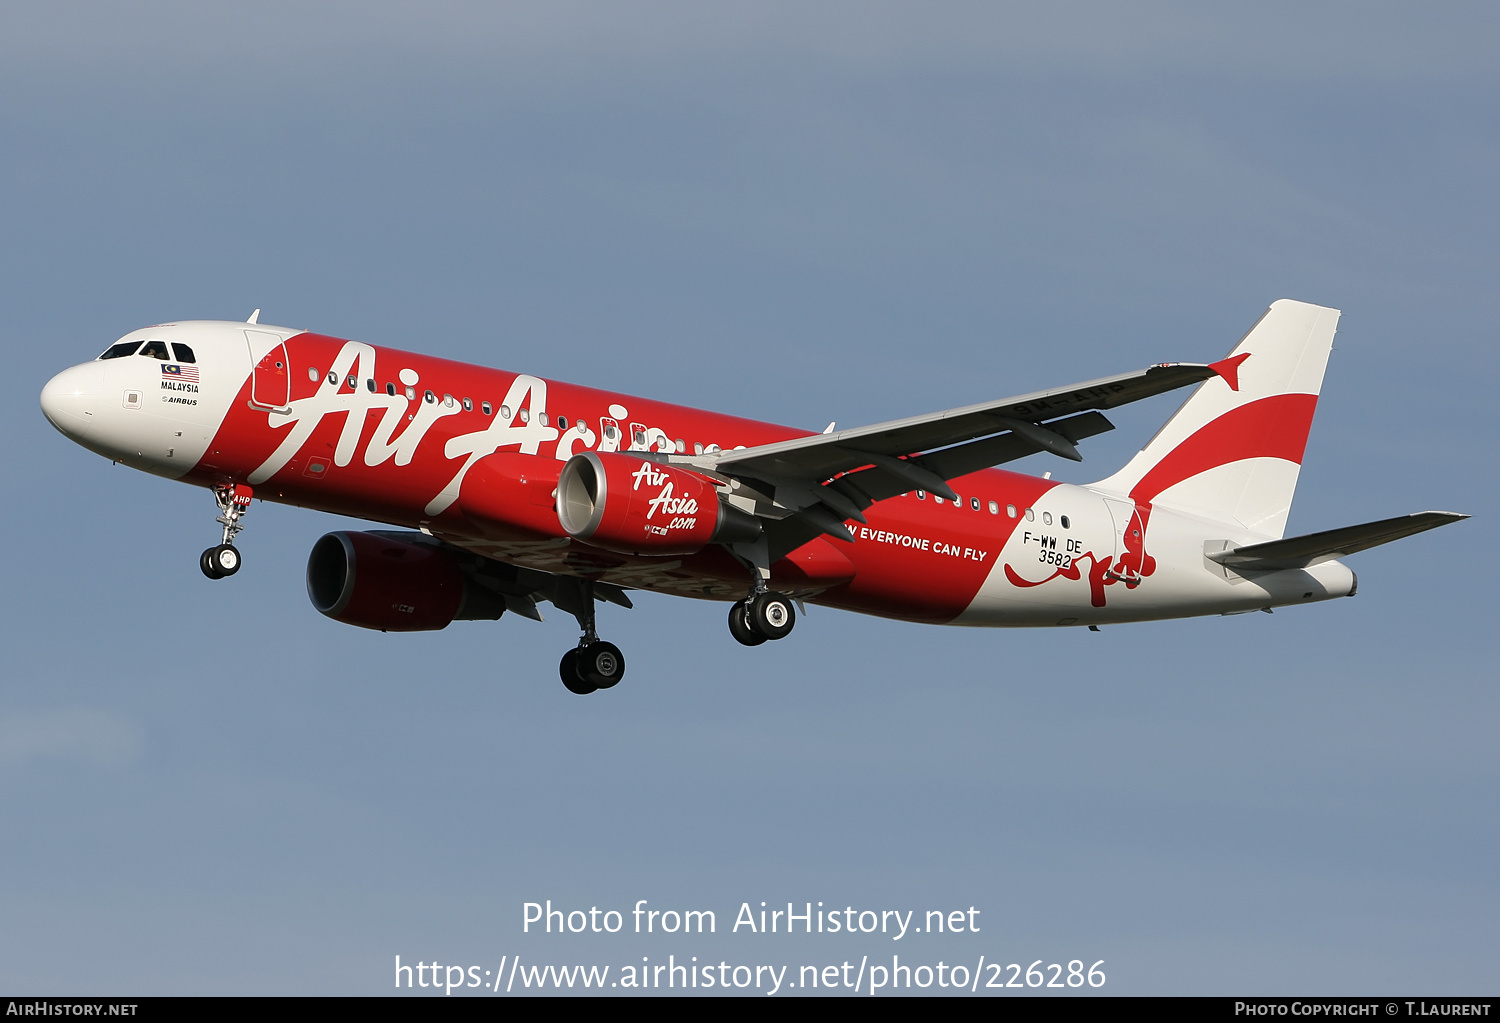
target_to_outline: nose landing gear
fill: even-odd
[[[240,568],[241,560],[237,550],[233,545],[224,544],[204,551],[200,556],[200,568],[209,579],[220,579],[234,574]]]
[[[235,574],[240,568],[243,559],[232,541],[243,528],[239,521],[248,509],[253,495],[252,488],[242,484],[213,487],[213,492],[221,513],[216,521],[224,527],[221,545],[205,550],[200,556],[200,569],[209,579],[219,579]]]

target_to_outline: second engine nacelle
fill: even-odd
[[[455,620],[499,619],[504,610],[504,599],[466,580],[458,564],[439,549],[374,533],[343,531],[325,534],[313,547],[307,567],[307,589],[316,610],[341,623],[385,631],[429,631],[442,629]]]
[[[681,468],[619,453],[590,452],[575,455],[563,468],[557,487],[557,514],[564,531],[580,541],[615,552],[645,555],[675,555],[695,553],[712,543],[749,542],[760,535],[759,520],[723,501],[711,479]]]

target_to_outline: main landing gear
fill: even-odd
[[[599,640],[595,630],[595,602],[592,582],[585,580],[580,581],[581,599],[573,611],[583,632],[578,646],[563,655],[559,667],[560,677],[565,687],[574,694],[584,695],[615,686],[624,676],[625,660],[619,648],[611,643]]]
[[[216,521],[224,527],[221,545],[205,550],[200,556],[200,569],[209,579],[218,579],[233,575],[239,570],[243,559],[232,541],[243,528],[239,521],[248,509],[253,495],[252,488],[243,484],[214,487],[213,492],[221,513]]]
[[[767,591],[762,591],[737,602],[731,607],[728,618],[730,632],[737,641],[746,646],[757,646],[769,640],[779,640],[790,634],[795,624],[795,612],[792,600],[783,594]]]

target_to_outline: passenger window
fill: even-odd
[[[686,447],[685,441],[682,439],[677,439],[675,442],[675,447],[676,453],[681,454],[685,453]]]
[[[1017,507],[1013,504],[1008,504],[1006,507],[1006,512],[1008,517],[1013,519],[1017,517]]]
[[[437,399],[433,391],[429,389],[424,392],[424,401],[429,404],[434,404]]]
[[[568,427],[568,420],[566,416],[560,415],[556,419],[557,427],[561,430],[566,430]]]
[[[998,515],[999,511],[999,504],[997,501],[991,500],[988,504],[989,513],[993,515]]]
[[[120,358],[135,354],[141,343],[139,339],[115,344],[107,349],[98,359],[105,360]]]
[[[386,393],[390,396],[396,396],[396,388],[394,382],[388,382],[385,387]]]
[[[455,403],[454,397],[450,394],[445,393],[443,396],[443,402],[444,406],[450,408],[454,407]]]
[[[366,380],[367,390],[371,393],[375,393],[377,389],[376,381],[372,378]]]
[[[338,385],[339,379],[336,373],[331,370],[327,377],[327,383],[334,385]]]
[[[315,367],[310,366],[308,369],[308,374],[310,381],[315,382],[319,381],[321,375],[319,370]]]
[[[1060,523],[1063,529],[1070,529],[1070,521],[1068,515],[1062,515],[1060,518]]]
[[[976,497],[971,497],[970,504],[971,509],[976,511],[980,510],[981,504],[980,499]]]
[[[1034,521],[1035,517],[1034,510],[1031,508],[1027,508],[1025,511],[1025,516],[1027,521]]]
[[[1050,526],[1052,523],[1052,517],[1050,512],[1043,512],[1043,523]]]
[[[530,412],[529,408],[521,408],[518,414],[520,421],[524,424],[530,423]]]
[[[508,405],[501,404],[500,409],[500,415],[503,420],[509,420],[511,417],[511,411]]]
[[[919,500],[926,500],[926,492],[922,490],[917,490],[916,494]]]
[[[473,403],[471,399],[465,396],[462,400],[462,404],[465,411],[473,411]]]
[[[404,390],[405,398],[409,401],[415,400],[416,394],[414,387],[408,386]]]
[[[546,426],[548,422],[548,418],[546,412],[538,413],[538,423],[542,426]]]
[[[148,340],[140,350],[138,354],[158,359],[164,361],[168,361],[171,357],[168,352],[166,342],[158,340]]]
[[[487,401],[483,401],[481,404],[482,413],[486,416],[492,415],[492,405]]]
[[[196,360],[192,348],[185,344],[179,343],[173,343],[172,348],[177,362],[181,363],[194,364]]]
[[[694,447],[695,455],[702,455],[704,450],[701,442],[695,442]]]

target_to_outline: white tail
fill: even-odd
[[[1228,356],[1212,366],[1220,375],[1202,384],[1148,444],[1118,473],[1093,485],[1097,489],[1129,496],[1139,505],[1162,504],[1240,525],[1256,533],[1277,539],[1283,536],[1315,407],[1340,312],[1332,309],[1284,299],[1276,301]]]

